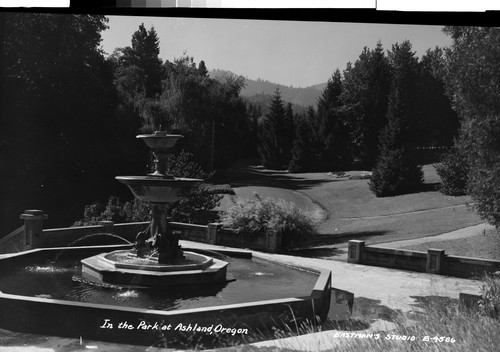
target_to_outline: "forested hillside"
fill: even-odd
[[[283,100],[291,103],[297,106],[307,107],[310,106],[316,106],[318,97],[319,97],[326,83],[318,84],[310,87],[302,88],[291,87],[261,79],[252,80],[254,79],[245,78],[245,85],[241,91],[241,95],[247,98],[251,101],[262,100],[261,96],[266,95],[270,97],[274,94],[274,92],[277,87],[280,89]],[[236,74],[229,71],[216,69],[209,72],[210,77],[215,77],[227,75],[237,76]]]

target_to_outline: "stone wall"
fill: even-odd
[[[72,245],[79,246],[83,245],[112,244],[124,243],[123,239],[133,243],[137,234],[147,228],[148,222],[127,223],[115,224],[111,221],[102,221],[97,225],[91,226],[50,229],[43,229],[43,222],[48,216],[40,210],[28,210],[19,217],[25,222],[23,226],[0,240],[0,253],[12,253],[37,248],[62,247]],[[174,232],[180,239],[223,246],[244,248],[275,253],[281,251],[281,233],[236,233],[229,229],[225,229],[218,223],[202,225],[171,222],[169,224]]]
[[[500,261],[482,259],[448,255],[442,249],[430,249],[426,252],[403,250],[387,248],[376,246],[365,246],[365,241],[349,240],[348,257],[348,262],[353,263],[376,266],[420,272],[426,272],[436,274],[466,278],[480,277],[486,273],[493,273],[500,270]]]

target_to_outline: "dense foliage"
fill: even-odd
[[[113,80],[113,68],[105,59],[99,47],[101,38],[100,32],[106,28],[107,18],[99,15],[75,15],[24,13],[7,12],[1,14],[3,53],[0,71],[0,116],[0,221],[3,234],[19,225],[18,215],[26,208],[39,208],[50,214],[48,221],[49,226],[66,224],[74,218],[88,202],[118,188],[115,184],[114,175],[140,167],[141,152],[129,142],[134,138],[125,122],[126,118],[119,107]]]
[[[441,177],[441,182],[440,191],[444,194],[454,196],[466,195],[467,191],[467,186],[469,167],[466,157],[465,152],[459,148],[455,147],[445,154],[441,162],[435,166],[437,174]]]
[[[460,116],[461,128],[456,150],[464,152],[468,167],[467,181],[468,185],[468,190],[475,203],[475,208],[481,217],[497,227],[500,226],[500,158],[500,94],[498,88],[500,84],[500,29],[493,27],[446,27],[444,31],[453,38],[453,45],[446,52],[446,79],[449,95],[452,99],[454,108]]]

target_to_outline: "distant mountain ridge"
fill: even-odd
[[[242,89],[241,94],[244,97],[249,98],[250,101],[254,100],[257,96],[261,96],[266,95],[273,96],[277,86],[279,87],[282,99],[287,102],[307,108],[308,106],[312,106],[316,107],[317,101],[323,90],[327,82],[304,88],[298,88],[287,86],[261,79],[253,80],[245,77],[246,86]],[[225,75],[239,76],[232,72],[225,70],[214,69],[209,72],[209,75],[214,78]]]

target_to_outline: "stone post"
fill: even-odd
[[[437,274],[441,274],[444,266],[445,252],[445,250],[435,249],[428,249],[427,253],[426,272],[428,273]]]
[[[216,223],[209,223],[207,226],[207,243],[214,245],[218,244],[218,232],[219,230],[222,226],[222,224]]]
[[[348,262],[351,263],[362,264],[363,262],[364,257],[365,243],[364,241],[356,240],[349,240],[348,243]]]
[[[114,222],[112,221],[99,221],[99,226],[100,224],[103,228],[103,232],[106,233],[113,233],[114,231]]]
[[[20,215],[20,219],[24,220],[24,241],[23,246],[25,250],[35,248],[37,248],[42,245],[43,240],[42,236],[43,228],[43,221],[47,219],[48,215],[41,210],[25,210],[25,212]]]
[[[280,231],[272,231],[274,232],[267,231],[265,235],[266,235],[266,251],[270,252],[271,253],[277,253],[281,251],[282,239],[282,232]]]

